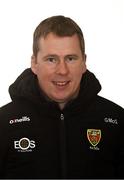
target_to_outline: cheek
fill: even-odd
[[[78,72],[79,72],[79,76],[82,77],[82,76],[86,71],[86,64],[84,63],[82,64],[81,64],[80,68]]]
[[[81,79],[82,75],[85,71],[85,68],[80,65],[81,66],[77,68],[73,68],[72,74],[73,72],[73,77],[76,79]]]
[[[47,91],[48,88],[49,90],[49,81],[50,81],[48,77],[45,73],[39,73],[37,76],[40,87],[43,91]]]
[[[38,79],[40,83],[40,84],[44,85],[50,82],[51,81],[52,73],[46,68],[39,68],[37,74]]]
[[[79,85],[83,74],[85,73],[86,69],[85,67],[81,67],[83,68],[78,68],[78,70],[73,71],[73,79],[76,85],[78,86]]]

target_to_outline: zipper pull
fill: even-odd
[[[60,118],[63,122],[64,119],[64,116],[61,112]]]

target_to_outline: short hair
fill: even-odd
[[[41,22],[36,28],[33,35],[33,53],[36,57],[39,50],[39,40],[42,36],[43,37],[45,38],[48,34],[52,32],[53,33],[58,36],[62,37],[69,36],[74,36],[72,35],[77,34],[78,38],[79,38],[80,46],[82,53],[83,54],[85,54],[85,46],[84,37],[81,28],[77,25],[78,24],[71,19],[71,18],[60,15],[58,16],[53,16],[46,19]]]

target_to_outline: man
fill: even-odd
[[[36,29],[34,33],[33,46],[33,54],[31,60],[31,68],[25,70],[10,87],[9,90],[12,101],[0,109],[0,141],[1,145],[0,150],[0,178],[124,178],[124,137],[123,133],[124,125],[124,109],[108,100],[98,96],[101,87],[99,82],[94,75],[94,74],[87,70],[86,65],[85,45],[82,32],[78,25],[71,19],[63,16],[53,16],[41,22]]]

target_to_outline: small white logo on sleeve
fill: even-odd
[[[117,124],[118,124],[118,123],[117,119],[107,118],[108,117],[104,118],[104,120],[106,123]]]
[[[23,138],[22,138],[18,141],[14,141],[14,149],[17,149],[19,153],[20,152],[32,152],[32,149],[36,148],[35,147],[35,141],[33,140],[29,140],[29,139],[25,137]]]

